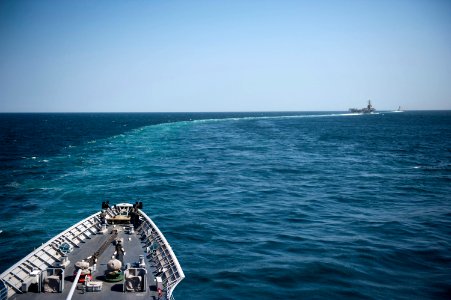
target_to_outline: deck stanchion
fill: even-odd
[[[82,270],[83,269],[80,269],[78,270],[73,283],[70,290],[68,295],[66,299],[67,300],[71,300],[72,296],[73,296],[74,292],[79,280]]]

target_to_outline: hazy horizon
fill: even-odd
[[[280,110],[263,110],[259,111],[255,110],[256,111],[36,111],[32,112],[22,111],[4,111],[0,112],[0,114],[162,114],[166,113],[171,114],[194,114],[201,113],[199,114],[218,113],[262,113],[329,113],[352,114],[359,114],[357,113],[351,113],[347,110],[284,110],[286,111]],[[402,112],[418,112],[451,111],[451,109],[423,109],[405,110],[401,108]],[[376,110],[375,114],[382,113],[390,113],[395,111],[395,109],[385,109],[383,110]]]
[[[345,111],[352,107],[362,108],[370,98],[378,111],[396,110],[399,106],[406,110],[451,110],[451,38],[451,2],[443,0],[425,1],[364,1],[351,0],[318,2],[300,1],[233,1],[221,2],[199,1],[137,1],[131,2],[109,1],[81,1],[71,2],[49,1],[0,1],[0,112],[274,112]]]

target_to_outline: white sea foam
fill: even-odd
[[[20,183],[19,183],[15,181],[10,183],[9,183],[4,186],[7,187],[18,188],[20,187]]]
[[[164,123],[150,125],[135,129],[130,132],[139,132],[144,130],[147,128],[159,128],[167,130],[170,130],[170,128],[181,126],[185,126],[191,124],[199,124],[221,122],[238,122],[242,121],[265,120],[292,119],[315,118],[342,117],[349,117],[360,116],[364,114],[344,112],[346,113],[338,113],[316,114],[310,114],[306,113],[302,114],[269,116],[268,115],[256,116],[230,117],[226,118],[196,119],[192,119],[184,121],[179,121]],[[111,137],[113,139],[125,137],[124,133],[122,133],[115,136]],[[75,146],[69,146],[70,149]],[[374,114],[380,114],[378,113],[371,113]]]
[[[254,120],[279,119],[285,119],[308,118],[330,117],[345,116],[357,116],[361,114],[354,113],[333,113],[329,114],[313,114],[291,115],[269,116],[253,116],[241,117],[223,118],[211,119],[207,119],[188,121],[183,121],[183,123],[189,123],[187,122],[198,123],[214,122],[231,121]],[[175,122],[178,123],[180,122]]]

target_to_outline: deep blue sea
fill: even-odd
[[[100,209],[101,201],[120,202],[142,201],[146,212],[156,223],[169,241],[184,270],[186,278],[174,291],[177,299],[451,299],[451,111],[383,113],[370,115],[350,115],[343,113],[212,113],[48,114],[0,114],[0,273],[38,246],[66,228]]]

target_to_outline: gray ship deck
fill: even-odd
[[[34,299],[38,300],[51,299],[65,299],[67,296],[73,283],[74,273],[74,262],[85,259],[93,254],[104,242],[108,240],[113,229],[118,229],[118,233],[117,238],[123,238],[123,244],[126,254],[123,259],[125,264],[129,263],[132,265],[137,262],[140,255],[146,255],[146,241],[141,240],[141,235],[137,232],[130,234],[125,233],[122,226],[118,225],[114,228],[110,225],[106,234],[97,234],[88,239],[67,256],[71,263],[65,270],[65,277],[63,293],[37,293],[29,292],[22,294],[15,294],[11,299]],[[123,292],[123,285],[122,281],[115,283],[106,282],[104,279],[104,274],[106,270],[106,264],[113,256],[115,248],[112,242],[102,255],[98,259],[97,266],[97,270],[92,274],[93,280],[100,281],[103,283],[102,291],[98,292],[84,292],[82,288],[84,284],[78,283],[72,299],[135,299],[140,296],[147,299],[158,299],[157,289],[155,283],[155,275],[156,270],[154,262],[150,259],[146,257],[146,264],[148,283],[146,292]],[[160,298],[164,300],[164,295]]]
[[[0,299],[15,299],[19,300],[28,299],[66,299],[71,293],[71,288],[77,286],[71,299],[134,299],[142,297],[148,299],[171,299],[173,291],[179,282],[185,277],[182,269],[171,247],[159,229],[154,223],[143,211],[128,203],[122,203],[92,215],[67,229],[38,248],[0,275]],[[108,261],[112,259],[116,250],[115,241],[121,240],[125,253],[123,261],[124,278],[117,282],[110,282],[106,281],[105,273]],[[89,262],[92,278],[89,286],[83,283],[73,284],[76,272],[75,263],[83,260]],[[96,253],[98,257],[94,268],[93,261],[88,259]],[[68,265],[64,254],[65,248],[74,248],[67,255]],[[140,260],[140,256],[144,258],[145,267]],[[122,225],[117,223],[127,223]]]

